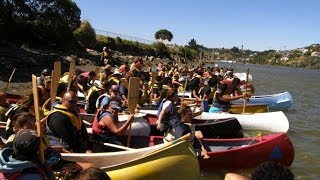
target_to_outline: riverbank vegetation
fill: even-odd
[[[105,45],[109,49],[128,55],[135,56],[151,56],[157,58],[185,62],[190,61],[213,62],[220,60],[234,60],[238,62],[259,64],[289,66],[296,67],[320,69],[320,44],[315,44],[305,47],[292,50],[268,50],[261,52],[248,50],[234,46],[230,49],[224,48],[208,48],[198,44],[194,38],[190,39],[187,45],[176,45],[172,43],[167,44],[166,41],[170,43],[174,36],[168,29],[161,29],[155,33],[155,37],[156,41],[152,44],[146,44],[136,41],[131,41],[117,37],[113,38],[97,34],[88,21],[80,21],[80,16],[81,12],[76,3],[70,0],[62,0],[40,1],[33,0],[23,1],[15,0],[9,1],[5,0],[0,2],[0,30],[1,46],[7,48],[12,46],[17,47],[28,47],[48,50],[56,54],[72,54],[78,57],[93,58],[88,55],[88,48],[100,52]],[[97,61],[99,54],[92,60]],[[3,58],[7,55],[0,54]]]

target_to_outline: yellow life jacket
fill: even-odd
[[[60,78],[59,83],[68,83],[69,75],[69,73],[66,73]]]
[[[44,116],[47,116],[50,112],[52,110],[51,105],[52,107],[51,102],[51,98],[50,98],[46,100],[41,109],[42,109]],[[56,97],[56,102],[57,100],[61,102],[62,100],[62,98],[60,97]]]
[[[88,90],[87,95],[85,98],[85,99],[88,103],[90,97],[94,94],[92,93],[99,91],[97,90],[101,90],[99,89],[95,86],[93,86]]]
[[[149,95],[149,91],[147,90],[142,90],[142,95],[139,99],[139,100],[138,104],[141,105],[143,105],[147,100]]]
[[[118,86],[120,82],[119,79],[115,78],[116,77],[112,77],[108,79],[109,82],[114,81],[117,83]]]
[[[64,106],[59,104],[60,105],[56,105],[53,109],[48,115],[48,119],[50,116],[50,115],[56,112],[60,112],[69,117],[70,120],[73,126],[75,126],[79,131],[81,128],[82,122],[81,117],[77,114],[79,113],[75,114],[71,112]]]

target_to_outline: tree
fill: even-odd
[[[81,44],[87,47],[93,48],[95,46],[96,40],[96,34],[90,23],[87,21],[83,21],[78,29],[76,29],[74,33],[77,40],[81,42]]]
[[[197,50],[198,46],[196,41],[194,38],[192,39],[188,42],[188,46],[192,49]]]
[[[155,33],[155,39],[159,40],[157,39],[159,39],[171,41],[173,38],[173,34],[169,31],[166,29],[162,29],[158,31]]]
[[[32,44],[50,46],[52,45],[61,47],[72,44],[74,38],[73,36],[73,32],[80,24],[80,10],[77,6],[76,3],[70,0],[2,0],[0,3],[0,9],[2,14],[0,17],[0,25],[4,34],[0,34],[2,36],[6,39],[11,41],[26,42]]]
[[[238,47],[233,46],[230,50],[232,51],[230,52],[236,53],[240,53],[240,51]]]

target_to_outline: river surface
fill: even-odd
[[[316,70],[304,69],[287,67],[267,66],[248,64],[238,64],[218,63],[220,67],[229,67],[234,68],[235,72],[246,72],[247,68],[249,68],[250,73],[253,77],[253,82],[255,89],[255,95],[263,95],[272,94],[289,91],[293,99],[293,105],[289,110],[284,112],[288,119],[290,124],[288,135],[295,149],[295,156],[293,164],[289,168],[294,174],[296,179],[319,179],[320,175],[320,162],[318,158],[320,152],[319,147],[320,149],[320,122],[318,122],[320,117],[319,95],[320,83],[319,79],[320,75],[320,71]],[[220,170],[222,171],[210,172],[202,172],[202,175],[201,179],[223,179],[226,172],[231,172],[228,170]],[[232,171],[243,175],[249,178],[253,169],[251,169]]]
[[[287,111],[285,113],[290,123],[290,128],[288,132],[288,135],[292,142],[295,150],[295,159],[290,169],[294,174],[296,179],[319,179],[320,175],[320,161],[316,158],[319,156],[320,138],[320,122],[318,122],[320,117],[320,109],[318,104],[320,100],[319,96],[320,83],[319,79],[320,75],[320,70],[315,70],[285,67],[267,66],[248,64],[238,64],[218,63],[220,67],[230,67],[234,68],[235,72],[246,72],[247,67],[253,77],[253,81],[255,89],[255,95],[262,95],[280,93],[280,92],[289,91],[293,99],[293,106]],[[9,88],[9,92],[21,94],[26,94],[26,89],[31,89],[31,83],[12,83]],[[219,170],[221,171],[206,172],[202,172],[200,180],[211,179],[223,179],[226,172],[232,172],[229,170]],[[249,178],[253,169],[246,169],[244,170],[231,171],[233,172],[241,174]],[[4,87],[5,83],[1,81],[0,85]]]

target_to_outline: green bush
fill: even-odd
[[[77,40],[81,42],[80,43],[86,47],[93,48],[95,46],[96,42],[96,35],[95,31],[92,27],[90,23],[87,21],[82,21],[80,27],[75,30],[74,33]]]

